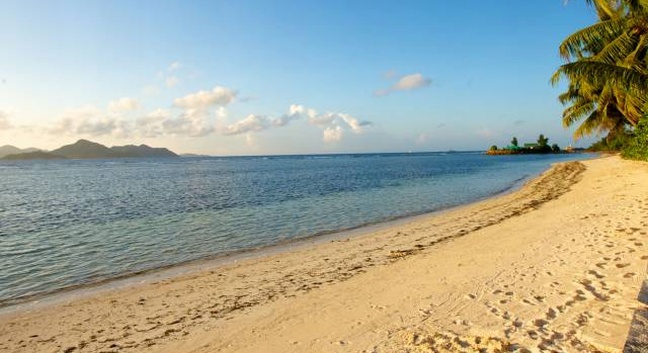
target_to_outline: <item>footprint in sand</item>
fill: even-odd
[[[536,306],[534,305],[537,305],[528,299],[526,298],[522,300],[523,303],[529,305]]]
[[[602,279],[606,277],[606,276],[600,273],[595,270],[592,270],[588,271],[588,274],[593,276],[598,279]]]

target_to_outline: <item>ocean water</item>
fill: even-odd
[[[443,209],[474,201],[506,191],[547,169],[551,163],[589,157],[585,155],[554,155],[486,156],[481,153],[432,153],[203,158],[38,161],[0,161],[0,307],[67,288],[235,251],[266,246],[280,242],[325,234]]]

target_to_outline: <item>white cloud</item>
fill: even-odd
[[[166,87],[170,88],[175,86],[179,83],[179,79],[175,76],[170,76],[165,79],[165,83]]]
[[[109,135],[120,137],[129,136],[132,130],[131,124],[117,116],[107,116],[99,109],[91,105],[87,105],[78,108],[70,109],[65,111],[60,119],[52,126],[45,130],[49,132],[58,135],[62,134],[69,135],[83,135],[95,137]]]
[[[139,134],[145,137],[156,137],[164,134],[163,120],[164,121],[171,118],[171,112],[166,109],[157,109],[144,116],[136,119],[135,124],[135,128]]]
[[[334,127],[326,127],[324,131],[323,132],[323,141],[328,142],[337,142],[341,140],[343,136],[343,130],[340,126],[336,126]]]
[[[194,137],[199,137],[206,136],[214,132],[215,128],[205,120],[196,120],[182,116],[175,118],[166,120],[162,122],[163,132],[166,135],[184,135]]]
[[[224,87],[216,86],[210,91],[201,91],[184,96],[185,97],[174,99],[174,105],[187,109],[206,109],[213,106],[225,106],[231,103],[236,98],[237,92]]]
[[[230,135],[247,134],[285,126],[299,120],[305,120],[308,124],[319,127],[323,130],[324,141],[331,142],[342,140],[344,130],[349,130],[357,134],[362,133],[365,127],[371,124],[370,122],[362,122],[348,114],[335,112],[331,112],[323,114],[319,114],[313,109],[296,104],[292,104],[289,108],[287,113],[278,117],[271,117],[252,114],[241,120],[223,127],[218,131],[224,135]]]
[[[163,136],[184,136],[199,137],[215,134],[229,136],[245,134],[248,141],[253,141],[253,135],[263,131],[282,127],[302,121],[306,124],[320,128],[325,142],[339,141],[349,132],[360,135],[371,122],[361,121],[349,114],[338,112],[319,113],[315,110],[298,104],[291,104],[285,113],[279,116],[271,116],[259,114],[251,114],[238,121],[228,123],[228,105],[236,100],[237,92],[224,87],[216,86],[212,90],[195,92],[175,99],[173,105],[167,109],[157,109],[141,115],[136,118],[120,113],[139,109],[139,102],[131,98],[121,98],[108,104],[108,109],[101,110],[91,105],[65,111],[55,124],[44,129],[49,133],[72,135],[127,137],[134,136],[153,138]],[[7,124],[5,116],[0,116],[0,128]]]
[[[290,109],[301,116],[305,116],[308,120],[309,124],[323,128],[323,140],[326,142],[334,142],[339,141],[343,138],[344,130],[350,130],[357,134],[364,132],[364,127],[372,124],[370,122],[362,121],[362,122],[350,115],[345,113],[333,112],[322,114],[317,114],[315,110],[311,109],[306,109],[300,106],[293,105],[294,109]]]
[[[109,110],[114,113],[129,111],[133,111],[139,109],[139,103],[136,99],[124,97],[109,103]]]
[[[317,112],[313,109],[303,107],[305,106],[295,104],[291,104],[289,108],[289,115],[293,116],[296,115],[304,115],[310,119],[311,118],[315,118]]]
[[[220,119],[223,119],[227,117],[228,113],[226,108],[221,106],[216,109],[216,117]]]
[[[111,135],[117,137],[125,137],[130,136],[132,129],[129,123],[123,120],[113,117],[104,117],[96,120],[84,120],[77,123],[76,128],[76,134],[95,136],[100,136]]]
[[[249,114],[246,118],[234,123],[227,126],[222,133],[226,135],[236,135],[245,133],[256,132],[262,131],[267,129],[274,125],[274,121],[277,121],[264,116]]]
[[[210,121],[209,116],[198,111],[194,110],[187,110],[178,115],[174,115],[172,111],[168,109],[157,109],[137,119],[133,127],[134,134],[151,138],[160,136],[179,135],[195,137],[206,136],[216,131],[215,127]]]
[[[310,124],[322,127],[340,126],[351,129],[354,133],[360,133],[363,131],[363,127],[372,124],[368,122],[360,122],[355,118],[348,114],[332,112],[320,115],[316,115],[309,118],[309,122]]]
[[[7,130],[12,128],[12,126],[9,122],[8,118],[8,114],[2,111],[0,111],[0,130]]]
[[[187,109],[178,117],[166,119],[162,122],[163,130],[165,134],[178,135],[185,135],[193,137],[199,137],[209,135],[215,131],[215,126],[210,121],[209,116],[205,111],[198,109]]]
[[[236,99],[237,92],[225,87],[216,86],[211,91],[199,91],[174,100],[174,106],[184,109],[182,114],[175,118],[170,118],[163,121],[161,130],[168,134],[179,134],[197,137],[211,134],[217,130],[215,124],[210,121],[215,117],[221,119],[227,114],[224,108]],[[213,108],[217,108],[215,112],[209,112]]]
[[[425,78],[419,73],[413,74],[401,77],[392,87],[393,90],[411,90],[427,86],[431,84],[431,79]]]
[[[387,89],[381,89],[374,91],[373,95],[377,97],[382,97],[387,95],[394,91],[406,91],[413,90],[425,87],[430,85],[432,81],[431,79],[424,77],[420,72],[400,77],[392,86]],[[389,79],[395,77],[395,72],[389,72],[383,76]]]

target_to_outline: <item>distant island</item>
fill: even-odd
[[[42,160],[51,159],[95,159],[118,158],[141,158],[164,157],[179,157],[177,154],[165,148],[154,148],[143,144],[138,146],[132,145],[107,147],[98,143],[82,139],[72,144],[66,145],[51,151],[44,151],[33,148],[27,149],[21,149],[8,145],[0,147],[0,158],[7,160],[31,160],[38,159]]]
[[[540,134],[537,141],[533,143],[525,143],[520,147],[516,137],[512,138],[510,145],[499,149],[496,145],[491,146],[487,151],[486,154],[491,155],[505,155],[528,154],[572,153],[579,151],[579,149],[575,149],[570,146],[563,150],[556,144],[548,145],[549,138],[544,136],[543,134]]]
[[[197,157],[210,157],[210,155],[201,154],[191,153],[183,153],[185,154],[181,154],[180,157],[186,157],[190,158]]]

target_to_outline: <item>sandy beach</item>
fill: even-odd
[[[459,208],[388,226],[359,232],[355,235],[205,268],[196,272],[157,281],[149,281],[74,299],[0,315],[0,352],[311,352],[621,352],[635,311],[646,307],[636,299],[646,275],[648,260],[648,164],[605,157],[586,161],[559,164],[515,192]]]

